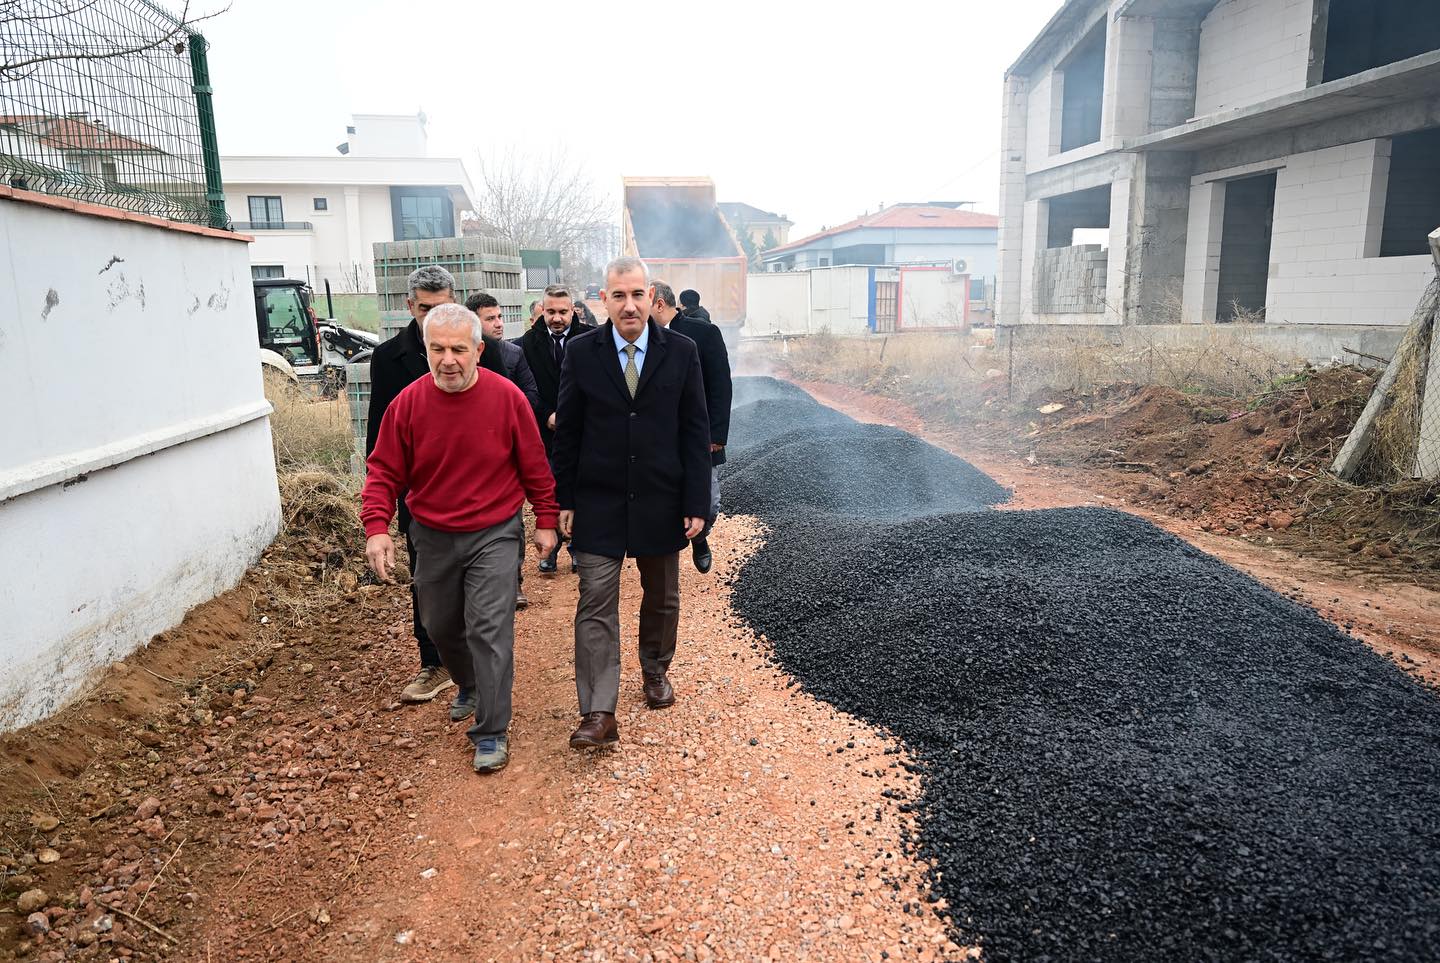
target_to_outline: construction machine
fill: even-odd
[[[379,341],[375,334],[341,325],[330,319],[318,318],[314,309],[311,289],[306,282],[291,279],[269,278],[253,280],[258,335],[262,365],[279,373],[291,382],[317,384],[323,397],[334,397],[343,389],[346,363],[367,360]]]

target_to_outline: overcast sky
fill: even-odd
[[[715,179],[721,200],[740,201],[788,215],[796,224],[792,238],[843,222],[881,204],[939,199],[976,201],[976,210],[997,211],[1002,74],[1060,5],[1061,0],[960,0],[843,5],[729,0],[723,4],[538,2],[435,4],[383,0],[313,3],[294,0],[233,0],[229,11],[201,26],[209,41],[221,154],[333,154],[352,113],[427,113],[430,154],[461,157],[476,179],[475,152],[517,147],[544,152],[564,144],[583,161],[598,187],[618,198],[621,175],[705,174]]]

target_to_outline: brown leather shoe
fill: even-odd
[[[569,744],[572,749],[601,748],[615,745],[618,741],[618,730],[614,714],[603,712],[591,712],[583,717],[581,723],[570,737]]]
[[[647,706],[651,709],[659,709],[669,707],[675,703],[675,695],[672,687],[665,675],[654,675],[644,674],[643,679],[643,692]]]

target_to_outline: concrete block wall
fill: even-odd
[[[1197,176],[1192,182],[1186,261],[1183,318],[1192,322],[1213,321],[1216,316],[1218,271],[1226,180],[1277,170],[1275,208],[1266,303],[1266,323],[1381,325],[1406,324],[1434,269],[1430,256],[1378,258],[1388,167],[1388,139],[1366,141],[1282,157],[1260,164]]]
[[[1306,88],[1314,0],[1222,0],[1201,23],[1194,116],[1247,106],[1277,96]]]
[[[1107,282],[1108,252],[1099,245],[1079,245],[1068,247],[1043,249],[1036,254],[1033,273],[1033,300],[1037,313],[1052,314],[1093,314],[1105,312]]]
[[[1277,178],[1275,219],[1267,307],[1267,321],[1363,324],[1407,324],[1434,268],[1430,256],[1378,258],[1389,158],[1389,140],[1371,140],[1288,157]]]

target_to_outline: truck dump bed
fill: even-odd
[[[716,206],[714,183],[708,177],[628,177],[624,179],[624,252],[645,259],[653,276],[670,284],[677,293],[688,287],[697,290],[713,321],[726,329],[726,339],[733,344],[745,315],[745,292],[747,260],[737,240]]]

